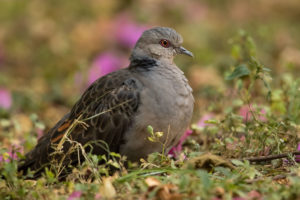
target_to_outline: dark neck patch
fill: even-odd
[[[140,58],[135,58],[131,59],[130,66],[129,64],[129,69],[143,70],[148,71],[152,69],[154,67],[158,66],[157,63],[157,61],[155,59],[147,57],[142,57]]]

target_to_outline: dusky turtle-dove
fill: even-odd
[[[65,166],[78,164],[79,160],[83,161],[83,156],[74,152],[68,155],[68,151],[72,145],[69,140],[62,142],[68,132],[68,138],[83,145],[91,142],[101,140],[108,144],[109,150],[126,156],[131,161],[138,161],[153,152],[162,152],[162,144],[148,141],[149,133],[146,128],[150,125],[157,131],[165,133],[160,140],[165,144],[166,152],[176,144],[185,131],[190,122],[193,110],[194,101],[191,88],[184,74],[173,62],[174,56],[178,54],[194,55],[181,46],[183,39],[175,30],[165,27],[156,27],[145,31],[137,42],[131,54],[129,67],[111,73],[96,80],[83,94],[68,114],[63,117],[50,131],[39,139],[38,143],[33,150],[26,154],[25,159],[20,162],[18,169],[24,173],[30,168],[35,171],[35,178],[39,177],[44,168],[49,167],[52,160],[59,158],[54,155],[55,146],[62,145],[62,151],[64,156],[62,164]],[[92,148],[87,147],[87,151],[92,151],[93,154],[102,155],[107,153],[103,146],[96,143],[91,143]],[[82,124],[78,123],[73,128],[75,121],[87,119]]]

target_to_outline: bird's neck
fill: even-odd
[[[131,63],[135,62],[136,64],[136,61],[140,62],[142,60],[153,60],[157,62],[159,62],[163,64],[173,64],[173,57],[167,57],[161,56],[147,52],[146,51],[139,48],[135,48],[130,57],[130,61]]]
[[[158,66],[158,61],[156,59],[146,56],[140,56],[134,57],[136,56],[131,56],[130,59],[130,63],[129,68],[132,69],[144,70],[148,71]]]

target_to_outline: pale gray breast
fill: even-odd
[[[158,119],[165,119],[165,123],[171,119],[174,120],[181,120],[179,115],[192,115],[194,100],[192,94],[192,90],[188,83],[188,82],[182,71],[178,67],[171,65],[161,66],[155,68],[146,75],[141,77],[141,82],[146,86],[141,94],[141,103],[142,101],[141,109],[145,107],[149,109],[149,112],[154,114]]]
[[[120,150],[132,160],[139,157],[146,157],[147,154],[157,151],[161,151],[161,144],[153,144],[146,139],[150,136],[146,129],[148,125],[152,125],[155,131],[160,131],[164,132],[163,142],[166,142],[167,151],[174,145],[176,144],[188,126],[192,116],[194,101],[192,94],[192,90],[187,81],[182,71],[175,66],[170,65],[168,66],[162,66],[156,67],[147,72],[143,72],[135,77],[144,85],[144,87],[140,94],[141,104],[139,107],[138,112],[135,118],[133,128],[126,134],[125,139],[127,142]],[[164,141],[167,137],[168,134],[168,140]]]

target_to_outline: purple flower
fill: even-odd
[[[23,151],[23,147],[21,147],[13,146],[9,151],[4,153],[1,155],[0,156],[0,163],[3,162],[10,162],[12,160],[16,160],[18,159],[17,152],[18,152],[22,153]]]
[[[76,200],[80,198],[82,194],[82,192],[80,191],[75,191],[73,192],[69,195],[69,196],[67,200]]]
[[[12,152],[6,152],[1,155],[0,156],[0,162],[10,162],[12,160],[16,160],[18,158],[16,153]]]
[[[3,88],[0,88],[0,108],[7,109],[9,109],[11,107],[12,103],[12,99],[11,95],[9,91]]]
[[[124,67],[125,62],[123,57],[116,54],[112,52],[108,52],[106,53],[100,54],[94,61],[91,68],[90,68],[88,76],[88,84],[90,84],[92,83],[100,77]]]
[[[182,150],[182,145],[187,138],[189,136],[194,132],[191,130],[187,130],[184,134],[180,139],[177,145],[170,149],[169,153],[167,153],[173,157],[176,157]]]
[[[115,32],[117,41],[122,45],[128,48],[133,48],[135,44],[144,31],[148,28],[147,27],[139,25],[132,20],[128,15],[124,14],[122,14],[117,21],[116,25],[115,26]]]

